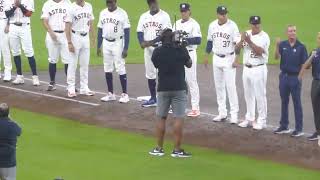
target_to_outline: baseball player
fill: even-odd
[[[90,43],[89,32],[92,38],[94,33],[93,28],[93,23],[94,17],[92,8],[91,4],[82,0],[76,0],[71,6],[69,13],[65,21],[66,23],[66,34],[68,42],[69,50],[71,53],[71,60],[69,63],[67,76],[68,90],[68,97],[75,97],[76,95],[75,87],[76,71],[79,60],[80,68],[80,94],[89,96],[93,96],[94,92],[89,89],[88,84],[88,76],[90,56]]]
[[[60,55],[65,68],[65,72],[67,75],[68,64],[70,60],[70,52],[69,54],[65,30],[65,24],[64,20],[66,19],[70,6],[70,0],[47,0],[43,5],[41,18],[43,23],[43,25],[47,32],[46,39],[46,46],[48,50],[49,71],[50,81],[47,91],[52,91],[56,89],[55,83],[56,69],[56,63],[58,62]],[[70,93],[68,96],[72,96]]]
[[[241,37],[236,23],[229,19],[227,15],[228,11],[225,6],[218,6],[217,11],[217,15],[218,19],[212,22],[209,27],[208,34],[208,40],[206,50],[207,54],[203,63],[207,64],[209,55],[211,52],[214,54],[213,59],[213,67],[214,81],[216,89],[217,98],[219,115],[212,120],[218,122],[226,120],[227,116],[226,97],[226,93],[228,96],[230,107],[230,112],[231,116],[230,123],[233,124],[238,124],[238,113],[239,109],[237,92],[235,80],[236,76],[235,55],[235,47],[236,43],[240,41]]]
[[[159,4],[157,0],[146,0],[149,6],[149,10],[141,15],[138,24],[137,30],[138,38],[140,45],[144,50],[144,59],[146,71],[146,77],[148,80],[148,84],[151,96],[151,98],[147,101],[142,104],[143,107],[153,107],[157,105],[156,90],[156,73],[157,75],[156,69],[152,63],[151,59],[154,49],[160,45],[160,39],[161,31],[167,28],[172,28],[170,17],[167,13],[159,8]]]
[[[106,81],[108,88],[108,93],[105,97],[101,98],[101,101],[107,102],[116,100],[116,97],[113,91],[113,77],[112,73],[114,70],[114,66],[119,76],[122,88],[122,92],[121,96],[119,100],[120,103],[129,103],[129,97],[127,93],[127,77],[125,63],[125,59],[128,55],[128,51],[130,35],[130,24],[128,16],[125,10],[117,6],[117,0],[106,0],[107,8],[101,11],[98,23],[98,51],[97,53],[99,57],[101,53],[101,45],[103,49],[104,68]]]
[[[3,55],[4,69],[4,75],[3,80],[4,82],[8,82],[11,81],[11,73],[12,67],[10,51],[9,44],[9,40],[8,33],[9,29],[8,20],[5,13],[4,8],[5,2],[4,0],[0,0],[0,35],[2,38],[1,37],[0,48],[0,71],[1,69],[1,59]],[[2,78],[1,75],[1,71],[0,74],[0,79]]]
[[[188,113],[189,118],[190,117],[196,117],[200,115],[199,99],[200,99],[198,82],[197,81],[197,51],[196,53],[197,46],[201,44],[201,40],[202,36],[200,29],[200,26],[197,21],[192,18],[191,17],[191,13],[190,4],[186,3],[182,3],[181,5],[180,3],[180,10],[182,19],[178,20],[174,25],[173,29],[175,30],[179,30],[183,31],[187,33],[187,40],[188,44],[187,49],[189,53],[190,58],[191,56],[193,66],[190,68],[185,68],[186,80],[190,90],[191,98],[192,111]]]
[[[261,16],[250,16],[249,22],[251,25],[251,29],[242,34],[241,41],[237,45],[237,49],[238,53],[241,48],[245,49],[244,50],[243,61],[244,66],[243,73],[243,77],[244,95],[246,103],[247,111],[244,121],[239,124],[239,126],[244,128],[252,125],[254,130],[260,130],[266,127],[267,111],[266,85],[267,81],[267,67],[269,51],[270,41],[268,34],[261,29]],[[255,115],[256,109],[255,110],[256,103],[259,116],[255,122],[255,118],[256,119]]]
[[[39,86],[40,84],[38,76],[37,77],[36,61],[34,57],[34,52],[32,42],[30,22],[30,18],[34,10],[34,0],[5,0],[5,13],[9,21],[10,25],[9,36],[9,42],[16,67],[17,71],[17,76],[13,83],[15,85],[24,84],[24,78],[22,74],[21,57],[21,45],[26,57],[28,58],[29,64],[33,75],[32,78],[34,86]]]

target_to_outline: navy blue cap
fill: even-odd
[[[227,14],[228,12],[227,7],[226,7],[222,5],[223,6],[218,6],[217,9],[217,13],[223,15]]]
[[[189,5],[191,4],[185,3],[181,3],[180,6],[180,10],[181,12],[185,11],[189,11],[191,6]]]
[[[249,23],[255,25],[257,24],[261,24],[261,17],[259,16],[251,16],[249,20]]]

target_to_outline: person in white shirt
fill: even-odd
[[[12,77],[11,78],[11,73],[12,67],[10,50],[9,45],[9,38],[8,34],[9,30],[8,18],[7,18],[4,10],[5,2],[4,0],[0,0],[0,35],[1,39],[0,46],[0,72],[1,70],[1,60],[3,56],[4,72],[3,82],[10,82]],[[0,79],[2,78],[1,71],[0,73]]]
[[[70,8],[70,0],[47,0],[43,5],[41,18],[45,29],[47,31],[46,40],[46,46],[48,50],[49,71],[50,81],[47,91],[54,91],[56,88],[55,84],[56,68],[58,62],[60,57],[64,65],[66,75],[67,73],[68,66],[70,59],[70,54],[68,50],[67,42],[65,33],[65,24],[64,19],[66,19],[68,12]]]
[[[150,10],[141,15],[138,23],[137,30],[138,39],[141,47],[144,51],[144,60],[146,72],[146,77],[148,81],[148,85],[151,97],[148,101],[143,102],[142,107],[154,107],[157,105],[156,90],[156,85],[157,71],[153,64],[151,60],[152,55],[155,48],[160,46],[160,36],[163,30],[167,29],[172,27],[170,16],[164,11],[160,9],[158,0],[147,0],[148,5]]]
[[[66,19],[65,18],[66,26],[66,33],[68,44],[69,50],[71,54],[71,60],[69,63],[67,76],[68,90],[68,97],[76,97],[76,92],[75,83],[77,66],[79,61],[80,67],[80,95],[93,96],[94,92],[89,89],[88,84],[88,76],[90,56],[90,41],[89,32],[93,41],[95,39],[94,35],[93,24],[94,17],[93,12],[92,5],[84,0],[76,0],[71,6],[70,10]]]
[[[9,18],[10,29],[9,32],[9,43],[16,67],[17,74],[16,78],[12,83],[15,85],[24,84],[24,78],[22,74],[21,55],[21,46],[25,55],[28,59],[32,74],[33,86],[39,86],[40,82],[37,74],[36,61],[34,57],[34,51],[32,43],[31,26],[30,22],[30,18],[34,11],[34,0],[6,0],[4,8],[6,16]]]
[[[130,24],[128,16],[125,10],[117,6],[117,0],[106,0],[107,8],[101,11],[98,23],[98,51],[97,53],[99,57],[101,53],[101,47],[102,45],[104,64],[104,69],[106,81],[108,88],[108,94],[100,100],[104,102],[115,101],[116,99],[113,88],[113,72],[115,68],[119,76],[120,81],[122,88],[122,92],[121,96],[119,100],[120,103],[128,103],[130,100],[127,91],[127,74],[125,64],[125,58],[127,57],[128,53],[130,34]]]
[[[251,24],[251,29],[243,33],[241,40],[237,45],[236,51],[239,52],[242,47],[244,49],[243,60],[244,69],[243,70],[243,79],[244,95],[246,103],[247,112],[244,121],[239,124],[239,126],[244,128],[252,125],[254,130],[260,130],[266,127],[267,113],[267,99],[266,95],[267,73],[267,66],[269,53],[270,39],[267,33],[262,30],[261,25],[261,16],[251,16],[249,20],[250,26]],[[256,105],[257,106],[258,116],[257,120],[255,115],[256,109]]]
[[[239,108],[237,91],[236,86],[236,67],[235,58],[236,60],[235,49],[236,43],[240,41],[241,37],[238,27],[235,22],[229,19],[227,15],[228,11],[225,6],[218,6],[217,11],[217,15],[218,19],[212,22],[209,27],[207,40],[207,45],[206,50],[207,54],[204,61],[207,66],[209,58],[209,54],[213,53],[213,72],[217,98],[219,115],[214,118],[213,121],[218,122],[222,121],[227,119],[227,107],[226,103],[227,95],[229,100],[231,117],[230,122],[232,124],[238,124],[238,114]]]
[[[187,49],[189,53],[190,58],[191,56],[193,66],[190,68],[185,68],[186,80],[190,90],[191,99],[192,111],[188,113],[189,118],[190,117],[196,117],[200,116],[200,108],[199,104],[200,98],[199,88],[197,80],[197,46],[201,44],[201,40],[202,36],[199,23],[191,17],[191,8],[190,4],[186,3],[182,3],[181,5],[180,3],[180,8],[181,16],[182,18],[175,22],[174,27],[173,25],[173,30],[180,31],[187,33],[187,39],[186,39],[188,44]]]

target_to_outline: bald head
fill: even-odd
[[[5,103],[1,103],[0,106],[0,118],[4,118],[8,117],[9,113],[9,106]]]

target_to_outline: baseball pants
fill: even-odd
[[[71,58],[69,63],[67,76],[68,90],[71,91],[75,91],[76,76],[76,72],[78,64],[79,62],[80,68],[80,92],[85,92],[89,90],[88,85],[88,73],[89,69],[90,53],[90,43],[89,34],[85,35],[87,36],[82,36],[79,34],[72,33],[71,39],[74,47],[75,51],[74,53],[70,53]]]
[[[252,68],[244,67],[243,72],[243,79],[244,95],[246,103],[247,112],[245,118],[247,120],[252,122],[255,121],[256,117],[255,112],[257,112],[255,108],[257,104],[257,108],[258,114],[257,123],[264,125],[266,125],[267,115],[267,102],[266,93],[267,71],[267,67],[268,66],[264,65],[263,66],[253,67]]]
[[[281,127],[286,128],[288,128],[289,123],[288,110],[290,94],[292,95],[296,123],[295,126],[295,130],[300,131],[302,131],[303,127],[303,113],[301,99],[301,92],[302,84],[299,80],[297,75],[289,75],[285,73],[281,73],[279,77],[279,87],[282,104],[281,107],[281,119],[280,123]]]
[[[146,72],[145,72],[147,80],[148,79],[156,79],[157,77],[157,71],[151,59],[152,57],[153,52],[155,48],[153,47],[149,47],[144,49],[144,56],[145,68]]]
[[[13,168],[0,168],[0,180],[16,180],[16,167],[11,167]]]
[[[26,57],[30,57],[34,56],[34,51],[32,43],[31,28],[29,22],[28,24],[24,24],[21,26],[17,26],[13,24],[10,24],[9,37],[9,41],[12,53],[13,56],[17,56],[21,55],[21,45],[23,50]]]
[[[12,67],[10,50],[9,43],[9,35],[5,33],[4,32],[7,23],[7,19],[4,19],[0,20],[0,35],[2,38],[1,37],[0,48],[0,72],[1,70],[1,60],[3,56],[4,68],[4,77],[8,79],[11,79],[11,75]]]
[[[320,80],[313,80],[312,84],[311,95],[312,102],[314,115],[314,120],[317,134],[320,135]]]
[[[191,57],[192,61],[192,67],[190,68],[185,68],[185,70],[186,80],[189,87],[191,98],[192,111],[193,110],[200,110],[199,103],[200,99],[198,82],[197,81],[197,54],[196,50],[189,50],[189,56]]]
[[[68,49],[68,46],[66,37],[65,33],[55,33],[57,37],[57,41],[53,41],[49,33],[47,33],[46,38],[46,46],[48,50],[48,59],[49,63],[55,64],[58,63],[60,56],[61,58],[61,59],[64,64],[68,64],[70,60],[70,53]]]
[[[103,42],[103,51],[104,67],[104,71],[108,73],[112,73],[116,68],[116,72],[120,75],[122,75],[126,74],[125,59],[122,58],[123,47],[124,47],[123,39],[118,39],[113,42],[110,42],[104,39]]]
[[[229,55],[223,58],[222,58],[218,56],[214,55],[213,67],[214,85],[215,83],[216,92],[218,107],[219,115],[226,117],[227,115],[227,104],[226,106],[227,94],[228,96],[230,107],[230,111],[231,119],[238,119],[239,106],[238,102],[238,98],[235,79],[236,81],[236,68],[233,68],[232,65],[234,61],[235,57],[234,55]]]

